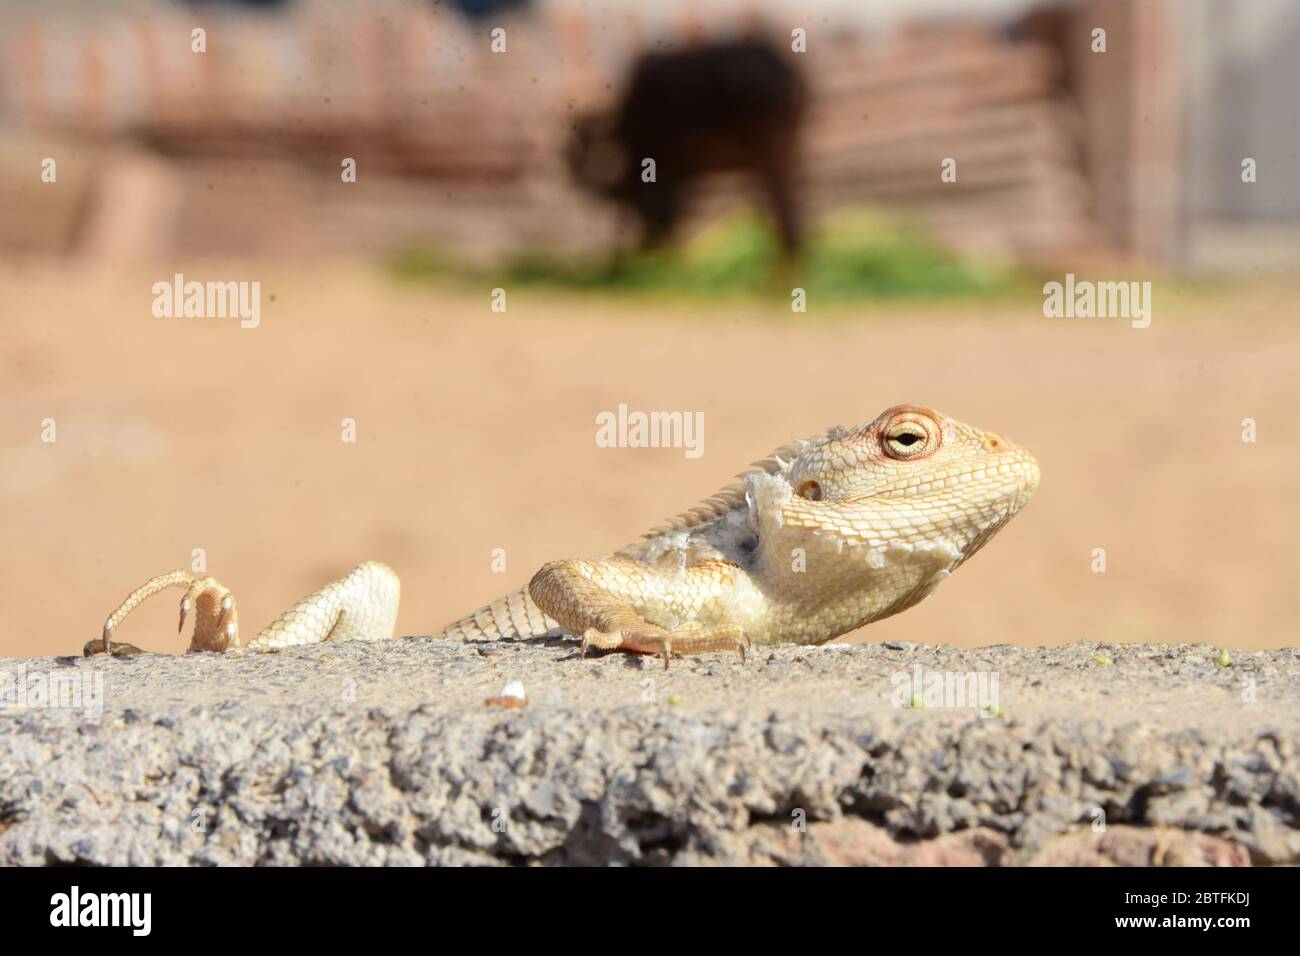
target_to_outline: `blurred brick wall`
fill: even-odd
[[[0,244],[130,258],[175,253],[316,255],[376,251],[414,242],[446,243],[473,257],[531,248],[602,249],[619,234],[616,213],[573,189],[559,156],[573,115],[611,104],[633,59],[644,50],[760,31],[787,48],[793,25],[809,30],[808,52],[800,56],[814,93],[805,146],[804,194],[812,210],[866,203],[890,209],[956,246],[1013,255],[1057,255],[1095,242],[1090,188],[1110,182],[1085,177],[1075,107],[1061,96],[1059,54],[1042,43],[1009,41],[997,23],[938,22],[864,34],[828,15],[780,14],[739,0],[705,5],[678,0],[615,15],[542,4],[537,14],[505,17],[507,53],[492,53],[488,25],[474,24],[427,4],[392,1],[361,5],[301,0],[282,15],[242,15],[223,8],[162,6],[128,15],[79,19],[33,16],[12,24],[0,41],[0,122],[27,130],[0,158],[6,168],[37,170],[41,157],[62,149],[61,176],[76,176],[87,191],[67,229],[28,243],[25,220],[0,227]],[[743,200],[725,180],[696,203],[697,216],[712,215]],[[40,207],[42,183],[19,179],[20,206]],[[359,183],[340,190],[339,163],[345,155],[358,161]],[[940,182],[940,161],[958,160],[958,182]],[[207,53],[191,53],[191,29],[206,29]]]

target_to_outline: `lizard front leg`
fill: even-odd
[[[690,583],[707,584],[706,575],[699,574],[697,582],[674,581],[674,587],[666,587],[660,574],[647,565],[630,561],[604,560],[596,561],[559,561],[545,565],[533,578],[529,586],[530,596],[543,612],[573,634],[581,636],[583,656],[590,648],[660,656],[666,669],[672,654],[689,654],[736,649],[743,661],[750,642],[741,627],[731,622],[706,623],[691,616],[691,612],[700,609],[679,596],[691,593]],[[668,628],[646,618],[652,610],[662,620],[679,619],[681,623]],[[695,568],[680,573],[689,577]]]

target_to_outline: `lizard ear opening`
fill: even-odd
[[[811,479],[806,479],[798,484],[794,492],[799,496],[806,499],[817,501],[822,500],[823,494],[820,483]]]

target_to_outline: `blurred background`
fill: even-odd
[[[128,591],[156,572],[202,560],[239,598],[246,639],[293,601],[367,557],[390,563],[404,580],[400,633],[427,633],[526,580],[546,560],[610,551],[725,484],[736,470],[792,437],[873,418],[891,403],[918,402],[1014,438],[1039,456],[1045,480],[1031,508],[930,601],[853,639],[1047,645],[1085,638],[1268,647],[1294,643],[1295,550],[1300,276],[1300,127],[1293,93],[1300,83],[1300,0],[950,0],[673,0],[652,4],[589,0],[429,0],[208,2],[9,0],[0,14],[0,655],[75,653]],[[1150,329],[1119,319],[1046,319],[1041,285],[1065,276],[1153,283]],[[703,411],[706,453],[595,447],[595,415],[618,408]],[[154,316],[154,285],[184,279],[261,283],[260,322]],[[160,596],[123,627],[124,641],[179,652],[172,599]],[[643,157],[658,158],[657,182],[641,181]],[[807,311],[791,311],[791,287],[806,290]],[[344,419],[356,421],[357,442],[341,441]]]

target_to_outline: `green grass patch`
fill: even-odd
[[[1030,277],[1014,267],[982,263],[953,254],[905,226],[863,212],[840,212],[826,218],[809,236],[804,258],[794,273],[781,274],[777,237],[764,220],[752,214],[740,213],[725,217],[674,248],[586,259],[561,258],[542,254],[521,256],[497,269],[484,272],[469,271],[432,249],[410,249],[394,257],[390,268],[401,279],[423,281],[460,277],[502,285],[546,286],[563,290],[700,296],[789,295],[790,287],[801,287],[816,301],[995,295],[1027,290]]]

